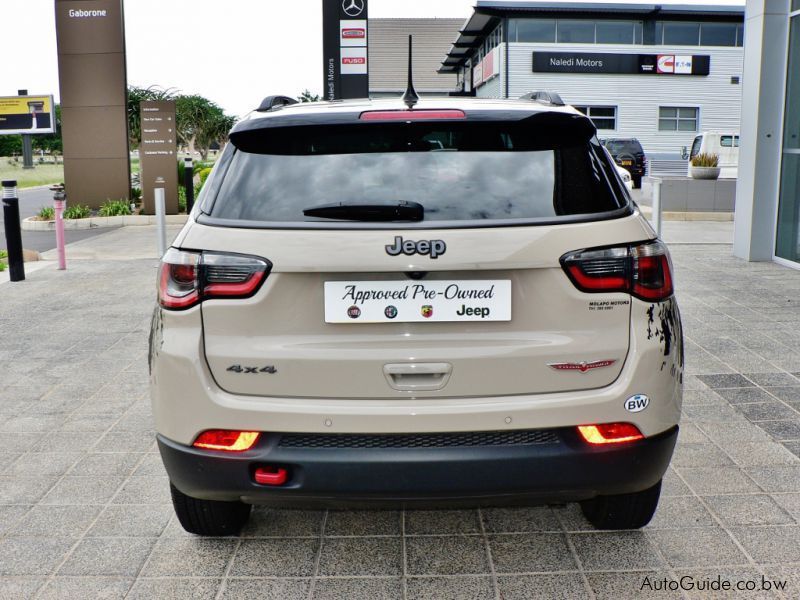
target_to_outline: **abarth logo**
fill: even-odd
[[[351,17],[355,17],[359,15],[363,12],[365,6],[364,4],[364,0],[343,0],[342,5],[342,9],[347,16]]]
[[[590,370],[610,366],[617,362],[616,359],[608,359],[604,360],[600,360],[591,362],[569,363],[549,363],[548,366],[556,370],[569,371],[577,371],[584,373]]]
[[[433,307],[430,305],[423,305],[421,308],[421,315],[425,318],[429,318],[433,316]]]
[[[446,252],[446,243],[442,240],[421,240],[416,242],[411,240],[405,240],[400,236],[396,236],[393,244],[384,246],[388,255],[395,256],[402,254],[409,255],[409,256],[414,254],[429,255],[431,259],[436,259]]]

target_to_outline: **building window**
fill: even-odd
[[[729,23],[712,23],[672,22],[658,21],[655,25],[655,37],[654,44],[659,45],[710,46],[733,47],[743,47],[744,28],[743,24]]]
[[[590,118],[598,130],[616,130],[616,119],[617,107],[613,106],[585,106],[576,105],[575,108]]]
[[[700,46],[737,46],[737,33],[738,25],[734,23],[703,23],[701,26],[701,33]]]
[[[510,19],[509,24],[509,41],[527,43],[560,43],[613,44],[642,44],[643,23],[639,21],[584,20],[570,19]]]
[[[554,43],[556,38],[556,20],[534,19],[521,19],[517,21],[517,36],[516,41],[521,42],[550,43]]]
[[[722,135],[720,139],[720,143],[721,147],[739,147],[739,136],[727,135]]]
[[[663,45],[692,45],[697,46],[699,42],[700,23],[667,22],[663,22]]]
[[[697,132],[698,128],[698,108],[694,107],[659,107],[659,131]]]
[[[635,39],[634,22],[616,21],[598,21],[596,24],[596,42],[599,44],[629,44],[636,43]]]
[[[595,44],[595,23],[591,21],[579,20],[558,20],[557,25],[557,39],[558,43],[578,43]]]

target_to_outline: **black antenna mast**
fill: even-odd
[[[402,98],[403,102],[407,105],[409,109],[413,109],[414,105],[418,102],[419,98],[418,94],[414,91],[412,72],[412,35],[408,35],[408,83],[407,88]]]

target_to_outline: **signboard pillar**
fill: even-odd
[[[23,169],[30,169],[34,168],[33,161],[32,140],[29,134],[22,134],[23,165]],[[18,90],[18,96],[27,96],[27,90]]]
[[[367,98],[369,94],[368,61],[368,25],[367,0],[322,0],[323,14],[323,99],[330,100],[356,98]]]
[[[56,25],[62,121],[63,152],[66,189],[71,201],[97,208],[107,200],[130,199],[130,169],[127,120],[127,89],[123,8],[123,0],[55,0]]]
[[[178,214],[177,136],[175,127],[176,107],[174,99],[167,101],[141,101],[140,106],[141,132],[140,159],[140,178],[142,189],[142,212],[146,214],[155,214],[155,191],[157,187],[164,190],[166,214]]]

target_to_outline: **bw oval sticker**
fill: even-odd
[[[635,413],[642,411],[648,407],[649,403],[649,397],[643,394],[638,394],[633,396],[632,396],[625,401],[625,408],[628,412]]]

